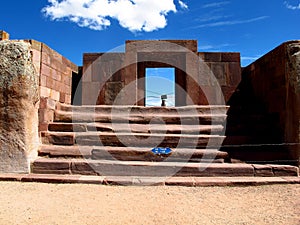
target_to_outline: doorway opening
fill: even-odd
[[[163,101],[165,102],[165,106],[166,106],[170,107],[175,106],[175,83],[176,85],[175,78],[175,68],[167,68],[163,67],[165,68],[146,68],[145,73],[145,105],[149,107],[150,106],[161,106]]]

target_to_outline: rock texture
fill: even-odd
[[[287,47],[288,61],[288,65],[287,65],[289,77],[288,84],[289,89],[288,90],[288,100],[287,104],[288,110],[287,117],[289,121],[285,134],[285,138],[290,142],[295,143],[290,148],[291,151],[294,158],[298,158],[298,165],[300,165],[300,106],[300,49],[300,41],[296,41],[288,43]]]
[[[39,144],[38,129],[38,113],[39,93],[38,89],[39,83],[39,77],[32,62],[31,45],[22,41],[0,41],[0,172],[5,173],[28,173],[31,159],[36,157]]]

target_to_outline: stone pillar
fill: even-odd
[[[38,127],[39,84],[39,76],[34,67],[32,60],[31,48],[30,44],[22,41],[12,41],[4,40],[0,42],[0,173],[28,173],[30,170],[30,163],[37,155],[37,151],[39,146]]]
[[[6,32],[2,30],[0,30],[0,41],[5,40],[9,40],[9,34]]]

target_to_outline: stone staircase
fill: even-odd
[[[59,104],[56,106],[54,122],[49,124],[48,130],[41,133],[42,144],[39,153],[39,158],[32,162],[32,174],[57,175],[103,177],[103,183],[114,183],[130,179],[137,179],[139,184],[143,184],[143,179],[157,183],[162,179],[168,179],[172,177],[176,179],[186,178],[215,177],[240,177],[273,176],[281,175],[288,176],[298,176],[298,168],[290,166],[260,165],[241,163],[232,163],[228,153],[220,150],[225,138],[228,106],[192,106],[164,108],[160,107],[118,106],[75,106]],[[154,154],[151,150],[156,147],[171,148],[172,152],[168,154]],[[240,138],[232,129],[232,135]]]

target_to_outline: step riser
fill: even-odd
[[[122,116],[117,116],[111,117],[111,115],[104,115],[83,113],[77,114],[56,112],[54,120],[55,122],[80,123],[89,123],[93,122],[108,123],[126,123],[149,124],[149,123],[156,124],[171,124],[194,125],[208,125],[213,124],[215,125],[220,124],[224,125],[226,121],[226,114],[212,115],[185,115],[181,116],[177,115],[158,115],[160,114],[150,115],[144,114],[140,115]]]
[[[161,126],[153,125],[145,125],[131,124],[131,125],[117,124],[111,125],[113,124],[89,124],[57,123],[51,123],[48,127],[48,131],[67,132],[92,132],[99,131],[103,132],[124,133],[140,133],[151,134],[149,133],[158,134],[220,134],[224,133],[224,127],[221,125],[211,126],[207,125],[205,126],[201,125],[197,126],[192,126],[170,125],[165,125]]]
[[[205,152],[205,150],[196,150],[193,152],[176,152],[176,151],[171,154],[167,156],[162,156],[155,155],[149,151],[148,152],[136,151],[116,151],[112,150],[108,151],[102,150],[92,150],[92,159],[97,160],[108,160],[131,161],[140,161],[159,162],[167,160],[167,161],[178,162],[205,162],[214,160],[214,162],[218,163],[222,163],[228,158],[228,154],[226,152],[222,152],[214,150],[209,151]]]
[[[83,158],[99,160],[112,160],[116,159],[122,161],[162,161],[168,159],[168,161],[180,162],[184,161],[197,162],[203,161],[206,159],[215,159],[215,163],[221,163],[228,159],[228,153],[226,152],[219,151],[215,149],[172,149],[172,154],[165,156],[160,155],[160,156],[155,155],[151,152],[151,148],[133,148],[111,147],[107,147],[97,148],[90,146],[49,146],[43,146],[39,151],[39,156],[46,156],[51,158],[55,157],[70,158]]]
[[[254,176],[255,171],[253,167],[249,165],[242,165],[234,167],[230,166],[221,166],[224,164],[212,164],[206,168],[206,165],[190,166],[176,166],[175,164],[171,166],[164,165],[163,163],[159,163],[153,166],[131,165],[131,166],[124,164],[105,163],[105,164],[94,162],[89,163],[85,162],[76,162],[54,163],[48,163],[34,162],[32,172],[42,174],[75,174],[88,175],[111,176],[137,176],[160,177],[176,176],[187,177],[206,177],[223,176],[227,177],[240,176]]]
[[[91,146],[118,146],[141,147],[154,147],[158,146],[162,147],[166,147],[193,148],[205,148],[209,141],[210,147],[220,147],[225,137],[221,136],[192,137],[186,136],[165,136],[153,135],[149,136],[143,135],[119,135],[117,136],[113,134],[105,135],[95,135],[89,134],[78,136],[71,134],[45,134],[42,138],[43,144],[64,145],[75,145],[75,144]]]
[[[36,160],[32,165],[32,172],[38,174],[46,174],[85,175],[108,176],[124,176],[128,177],[132,176],[141,177],[200,177],[238,177],[242,176],[247,177],[269,177],[280,176],[284,177],[295,176],[295,177],[299,176],[299,168],[294,166],[268,165],[233,164],[219,164],[183,163],[167,163],[163,162],[159,163],[150,163],[142,165],[142,164],[132,162],[130,163],[121,163],[117,161],[106,161],[102,162],[94,161],[78,161],[74,160],[70,161],[63,160],[59,161],[41,160]]]

